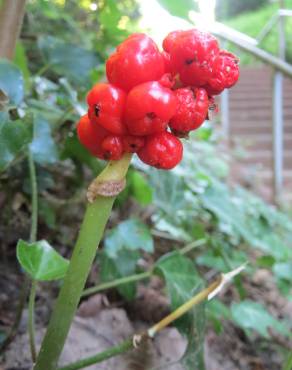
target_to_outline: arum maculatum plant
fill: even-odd
[[[167,256],[150,271],[120,279],[84,291],[85,284],[116,197],[126,186],[125,178],[133,155],[136,153],[140,160],[146,164],[164,170],[170,170],[180,163],[183,157],[183,140],[187,139],[190,132],[200,127],[209,116],[211,110],[216,108],[214,97],[237,82],[239,75],[238,58],[232,54],[219,48],[218,41],[211,34],[192,29],[185,31],[173,31],[163,40],[163,52],[159,49],[153,40],[145,34],[139,33],[133,34],[120,44],[106,62],[106,72],[108,83],[96,84],[87,94],[88,113],[81,118],[77,126],[78,137],[83,146],[95,157],[109,161],[105,168],[90,185],[87,192],[87,207],[74,250],[70,262],[60,256],[44,241],[28,243],[20,241],[17,249],[18,259],[24,269],[33,280],[30,298],[30,338],[34,370],[56,370],[61,353],[72,321],[81,297],[98,291],[130,282],[149,278],[153,274],[165,275],[165,267],[172,258]],[[117,346],[91,357],[63,367],[63,370],[79,369],[104,360],[136,346],[143,345],[143,341],[154,337],[157,332],[183,315],[195,305],[216,295],[227,281],[242,270],[241,266],[229,274],[222,275],[206,288],[198,287],[191,298],[177,308],[169,315],[146,331],[135,336]],[[36,281],[60,279],[64,279],[50,319],[49,324],[38,354],[35,349],[33,315]],[[185,264],[189,268],[188,264],[183,255],[205,241],[196,241],[177,255],[178,269]]]

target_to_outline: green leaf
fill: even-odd
[[[20,264],[25,271],[29,274],[31,278],[40,281],[48,281],[60,279],[64,277],[66,273],[69,263],[69,261],[56,252],[49,244],[47,241],[43,240],[33,243],[28,243],[20,239],[17,245],[17,258]]]
[[[119,250],[117,254],[116,258],[110,258],[106,253],[102,253],[101,257],[100,270],[100,277],[102,282],[106,282],[111,281],[134,274],[136,269],[136,265],[139,258],[139,253],[135,251],[123,250]],[[136,283],[128,283],[117,287],[118,292],[127,300],[130,301],[135,298],[136,290]]]
[[[237,325],[246,330],[251,329],[256,331],[265,338],[269,338],[268,328],[275,330],[281,334],[289,337],[289,330],[283,321],[281,322],[272,316],[266,309],[262,304],[248,300],[246,300],[239,303],[233,303],[231,307],[231,312],[232,318]]]
[[[170,297],[172,310],[174,310],[198,293],[203,287],[203,283],[194,266],[191,260],[177,252],[172,252],[160,258],[157,262],[155,266],[154,272],[158,274],[164,278],[168,295]],[[205,326],[205,305],[201,304],[194,307],[182,317],[174,323],[179,330],[188,337],[188,346],[183,357],[179,362],[185,370],[204,369],[203,353],[203,349]]]
[[[109,257],[116,258],[119,251],[123,249],[126,249],[134,251],[143,250],[148,253],[152,253],[154,248],[153,239],[150,232],[148,227],[140,221],[136,219],[130,219],[121,223],[108,234],[105,239],[105,252]]]
[[[58,157],[57,147],[53,139],[51,132],[51,126],[45,118],[38,114],[36,114],[34,121],[34,127],[33,140],[30,146],[31,151],[36,162],[42,165],[47,164],[52,164],[57,161]]]
[[[50,36],[43,36],[38,40],[38,45],[50,67],[59,75],[65,76],[71,80],[71,82],[77,85],[91,82],[90,81],[90,72],[98,63],[98,58],[94,53],[82,48],[77,45],[67,43],[60,39]]]
[[[273,272],[276,276],[277,278],[284,279],[288,281],[292,281],[292,261],[287,261],[289,262],[280,262],[273,265]]]
[[[161,6],[165,8],[168,12],[175,16],[183,18],[189,20],[189,12],[192,10],[197,10],[197,6],[193,0],[179,0],[181,1],[173,0],[158,0]]]
[[[14,105],[18,105],[22,102],[24,95],[24,81],[20,69],[10,62],[4,59],[0,59],[0,88],[9,98],[9,104]]]
[[[74,161],[83,163],[87,165],[93,172],[95,174],[99,173],[102,169],[101,161],[99,161],[89,153],[89,151],[83,146],[81,144],[77,137],[75,130],[74,133],[70,133],[65,141],[63,150],[60,156],[62,160],[69,158],[73,159]]]
[[[32,125],[24,120],[10,121],[8,117],[4,112],[0,113],[0,171],[3,171],[16,157],[19,154],[25,149],[32,139]]]
[[[13,60],[15,64],[21,71],[23,75],[25,82],[26,89],[27,88],[29,88],[30,84],[30,80],[29,82],[30,76],[30,72],[28,66],[28,62],[26,54],[25,49],[22,42],[19,40],[18,39],[16,46],[14,57],[14,60]]]
[[[151,203],[152,201],[152,189],[150,185],[147,181],[146,179],[140,172],[136,171],[131,171],[129,174],[129,179],[130,193],[136,200],[139,204],[143,205],[147,205]]]

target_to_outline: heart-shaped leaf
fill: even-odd
[[[20,239],[17,245],[17,258],[22,267],[34,280],[43,281],[48,281],[60,279],[64,277],[66,273],[69,264],[68,260],[64,258],[52,248],[46,240],[42,240],[34,243],[28,243]]]
[[[32,140],[32,127],[31,122],[27,122],[23,120],[10,121],[8,116],[5,112],[0,112],[0,171],[3,171],[15,158]]]
[[[36,162],[40,164],[51,164],[56,162],[58,158],[58,154],[56,145],[52,137],[51,132],[51,128],[49,122],[45,118],[38,114],[34,118],[34,127],[33,140],[30,146],[30,148]]]
[[[153,239],[150,232],[148,227],[143,223],[137,219],[131,219],[121,223],[113,230],[108,234],[105,240],[105,251],[109,257],[115,258],[120,250],[125,249],[136,251],[141,249],[149,253],[153,252]]]
[[[275,318],[268,312],[264,306],[259,303],[248,300],[246,300],[239,303],[233,303],[231,307],[231,311],[232,317],[236,324],[246,330],[252,329],[256,331],[261,335],[266,338],[270,337],[268,330],[269,327],[275,330],[281,334],[288,336],[289,334],[289,330],[283,321],[281,322]]]
[[[18,68],[12,63],[4,59],[0,59],[0,88],[9,99],[9,103],[13,105],[17,105],[21,103],[23,99],[24,95],[24,82],[22,74]]]
[[[167,292],[170,298],[172,310],[174,310],[190,299],[203,288],[203,283],[194,266],[193,261],[177,252],[173,252],[160,258],[156,264],[154,272],[158,274],[164,278],[166,284]],[[174,322],[177,327],[188,339],[188,347],[183,357],[179,362],[182,367],[186,370],[200,369],[204,370],[203,349],[205,326],[205,306],[202,304],[192,308],[189,312]]]

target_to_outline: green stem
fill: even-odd
[[[95,257],[97,248],[101,239],[113,205],[116,196],[112,196],[106,197],[98,195],[92,203],[88,203],[84,218],[65,278],[54,308],[37,360],[34,370],[56,370],[59,357],[64,346],[67,335],[81,296],[88,275],[93,261]],[[109,163],[105,170],[101,173],[95,181],[101,181],[105,183],[112,181],[122,181],[126,174],[131,158],[127,153],[121,160]]]
[[[136,274],[117,279],[114,280],[109,282],[102,283],[100,284],[84,290],[82,294],[83,297],[86,296],[100,292],[107,289],[114,288],[118,286],[132,282],[143,280],[151,277],[154,271],[150,270],[143,273]],[[188,244],[183,248],[179,250],[179,253],[183,255],[188,253],[192,251],[194,249],[205,244],[206,243],[206,239],[200,239]]]
[[[116,346],[97,354],[68,365],[60,368],[57,370],[78,370],[103,361],[117,355],[121,354],[134,347],[132,338],[124,341]]]
[[[35,242],[37,237],[38,215],[38,189],[36,175],[36,171],[32,153],[31,152],[29,148],[28,153],[28,160],[30,177],[31,187],[31,201],[32,205],[31,222],[30,237],[30,241],[31,243]]]
[[[35,304],[35,300],[37,283],[34,279],[31,285],[30,296],[29,294],[28,319],[28,326],[29,338],[31,354],[33,363],[35,362],[36,358],[35,334],[35,320],[34,316]]]
[[[84,290],[82,294],[83,297],[86,296],[103,291],[104,290],[117,287],[118,286],[132,282],[133,282],[146,279],[151,277],[152,273],[152,271],[145,271],[147,272],[132,275],[117,279],[116,279],[112,281],[103,283],[98,285]]]

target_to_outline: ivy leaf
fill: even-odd
[[[136,264],[138,260],[140,255],[137,251],[130,251],[125,249],[118,251],[116,258],[110,258],[107,254],[103,252],[101,256],[100,270],[100,277],[102,282],[111,281],[134,274],[136,269]],[[130,301],[135,298],[136,290],[136,283],[127,283],[129,284],[124,284],[116,288],[119,292],[126,300]]]
[[[197,10],[197,7],[194,0],[183,0],[179,1],[175,0],[158,0],[158,1],[162,7],[163,7],[171,14],[178,17],[184,18],[188,20],[189,20],[189,12],[192,10]]]
[[[17,258],[20,264],[25,271],[29,274],[31,278],[40,281],[48,281],[60,279],[64,277],[66,273],[69,264],[68,260],[64,258],[52,248],[46,240],[42,240],[34,243],[28,243],[20,239],[17,245]]]
[[[168,295],[171,301],[171,309],[174,310],[191,298],[203,288],[203,283],[194,266],[193,262],[188,258],[182,255],[178,252],[172,252],[160,258],[157,262],[154,271],[156,273],[164,278]],[[188,347],[183,357],[180,362],[186,370],[199,369],[204,369],[203,358],[203,349],[205,325],[205,311],[204,304],[195,307],[174,323],[184,336],[185,334],[188,339]]]
[[[105,241],[105,251],[108,256],[112,258],[117,258],[117,255],[120,250],[125,249],[131,250],[133,251],[144,250],[145,252],[152,253],[154,248],[153,239],[150,232],[149,228],[143,223],[137,219],[129,219],[129,220],[122,222],[107,235]]]
[[[129,176],[130,192],[139,204],[143,205],[147,205],[151,203],[152,201],[152,188],[146,179],[140,172],[136,171],[131,171],[130,173],[129,171]]]
[[[285,336],[289,336],[289,330],[283,321],[281,322],[275,318],[268,312],[264,306],[259,303],[248,300],[245,300],[239,303],[233,303],[231,307],[231,312],[232,318],[237,325],[246,330],[252,329],[259,333],[262,337],[269,338],[270,336],[268,329],[269,327],[276,331]]]
[[[78,85],[90,82],[90,72],[98,63],[98,58],[94,53],[78,46],[78,45],[67,43],[60,39],[50,36],[43,36],[38,40],[38,45],[44,56],[47,62],[56,73],[60,75],[65,76],[77,85]]]
[[[24,95],[24,82],[22,74],[18,67],[17,67],[12,63],[4,59],[0,59],[0,91],[2,90],[9,99],[9,103],[13,105],[18,105],[22,102]]]
[[[47,164],[52,164],[56,162],[58,158],[58,154],[57,147],[52,137],[51,132],[51,127],[49,123],[45,118],[38,114],[36,114],[34,121],[34,127],[33,140],[30,145],[30,149],[36,162],[42,165]]]
[[[20,120],[10,121],[8,115],[3,112],[0,112],[0,171],[3,171],[16,157],[32,140],[32,125],[24,120]]]

